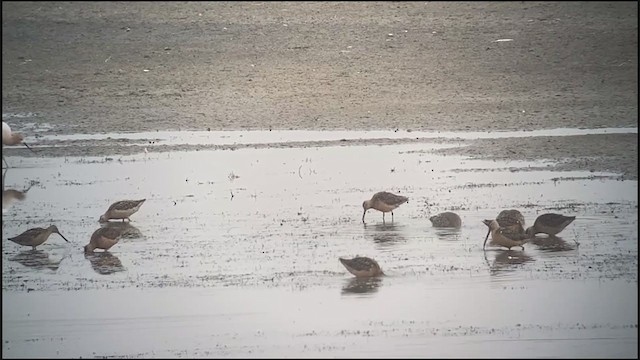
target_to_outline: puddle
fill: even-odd
[[[423,152],[443,144],[403,143],[382,145],[245,148],[234,150],[177,151],[119,156],[105,162],[104,157],[11,157],[20,167],[7,170],[3,188],[21,190],[33,183],[25,198],[3,209],[3,354],[25,356],[213,356],[389,356],[396,355],[417,356],[432,348],[438,356],[514,356],[637,356],[637,181],[615,179],[615,174],[574,171],[510,172],[509,167],[546,166],[544,162],[485,161]],[[578,218],[554,240],[541,236],[521,250],[481,249],[487,227],[480,221],[512,208],[522,211],[528,227],[540,213],[558,212]],[[104,256],[85,256],[81,249],[100,225],[97,218],[117,199],[148,199],[126,226],[128,234]],[[388,275],[379,281],[355,281],[337,259],[357,255],[374,257]],[[56,224],[71,244],[54,235],[33,254],[6,239],[33,227]],[[369,210],[362,224],[362,202],[383,189],[410,197],[383,224],[381,212]],[[461,229],[434,229],[427,218],[443,211],[455,211],[462,219]],[[108,345],[133,336],[138,340],[117,350]],[[486,347],[487,341],[500,341],[500,347]],[[159,301],[148,307],[150,298]]]

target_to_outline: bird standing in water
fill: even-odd
[[[497,220],[483,220],[483,223],[489,227],[492,238],[490,244],[501,246],[511,249],[511,247],[520,247],[524,250],[524,244],[530,240],[526,235],[519,221],[512,227],[504,227],[500,226]],[[484,250],[487,241],[486,237],[482,247]]]
[[[23,246],[31,246],[34,251],[38,246],[45,242],[49,237],[52,233],[56,233],[62,237],[65,241],[69,242],[59,231],[55,225],[52,225],[47,228],[34,228],[30,229],[15,237],[7,239],[9,240]]]
[[[383,214],[383,223],[384,221],[384,214],[387,212],[391,212],[393,222],[393,210],[402,204],[408,201],[407,197],[390,193],[385,191],[374,194],[370,200],[364,200],[363,205],[364,211],[362,219],[363,223],[365,222],[365,216],[368,209],[372,208],[382,212]]]
[[[138,211],[146,199],[139,200],[126,200],[118,201],[112,204],[104,214],[99,217],[99,222],[106,222],[112,219],[122,219],[123,223],[125,219],[132,221],[128,218]]]
[[[124,232],[121,228],[109,227],[100,227],[91,236],[89,244],[85,245],[84,250],[85,253],[92,253],[96,248],[102,249],[106,251],[118,243],[120,239]]]
[[[356,256],[355,258],[349,259],[339,258],[340,261],[345,267],[348,271],[357,277],[369,277],[385,275],[382,270],[376,261],[370,258],[366,257],[362,257]]]
[[[559,233],[570,224],[575,220],[576,216],[565,216],[560,214],[550,213],[546,213],[548,214],[543,214],[537,217],[535,221],[533,226],[527,228],[526,233],[529,237],[533,238],[538,233],[544,233],[548,235],[555,235]]]

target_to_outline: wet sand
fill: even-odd
[[[637,358],[637,3],[368,3],[366,7],[358,3],[3,3],[3,118],[37,150],[37,155],[20,146],[2,149],[11,167],[3,176],[3,357],[621,357]],[[523,250],[481,249],[487,227],[480,222],[510,208],[521,210],[529,226],[539,214],[552,211],[578,217],[558,238],[538,237]],[[111,223],[127,229],[129,234],[106,254],[83,255],[82,248],[99,225],[98,218],[114,200],[147,198],[131,224]],[[381,189],[409,196],[410,201],[395,211],[393,224],[371,209],[362,225],[362,201]],[[374,256],[389,276],[377,280],[357,281],[338,262],[338,256]],[[56,224],[71,244],[54,235],[34,252],[7,240],[28,228]],[[456,211],[464,221],[461,229],[434,229],[427,218],[441,211]]]
[[[21,167],[7,170],[5,186],[20,190],[33,182],[25,197],[3,210],[3,352],[9,356],[134,357],[186,356],[381,357],[465,356],[558,357],[582,356],[633,357],[637,354],[637,181],[621,179],[616,173],[544,170],[545,162],[485,160],[435,153],[452,144],[402,143],[320,146],[294,145],[290,147],[162,152],[119,156],[107,161],[102,157],[7,158]],[[481,249],[486,229],[480,220],[494,217],[503,208],[520,208],[529,226],[540,213],[556,212],[578,216],[576,221],[555,238],[540,236],[523,250]],[[96,219],[114,199],[147,198],[131,223],[114,222],[108,225],[126,227],[130,234],[107,253],[86,256],[81,252],[91,233],[100,226]],[[362,202],[381,188],[408,196],[411,200],[396,210],[393,223],[371,209],[362,224]],[[337,257],[365,255],[377,259],[388,276],[377,280],[357,281],[342,267]],[[5,240],[30,227],[56,223],[71,245],[54,235],[35,252]],[[464,221],[461,229],[435,229],[427,217],[442,211],[456,211]],[[133,336],[138,340],[112,349]],[[539,169],[513,172],[514,167]]]

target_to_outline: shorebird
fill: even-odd
[[[357,277],[371,277],[384,275],[382,270],[376,261],[370,258],[366,257],[362,257],[356,256],[355,258],[349,259],[339,258],[340,261],[345,267],[348,271]]]
[[[543,214],[537,217],[534,223],[534,225],[526,229],[526,234],[531,238],[535,237],[536,233],[544,233],[550,235],[555,235],[559,233],[571,223],[575,220],[576,216],[565,216],[560,214],[550,213],[546,213],[548,214]]]
[[[35,153],[35,152],[32,148],[28,146],[28,144],[23,141],[23,135],[19,133],[12,133],[10,126],[6,122],[2,121],[2,140],[3,148],[5,144],[6,145],[16,145],[21,143],[27,147],[30,150]],[[9,167],[5,159],[3,153],[2,159],[7,168]]]
[[[391,212],[393,222],[393,210],[402,204],[408,201],[407,197],[390,193],[385,191],[374,194],[370,200],[364,200],[363,205],[364,211],[362,219],[363,223],[365,222],[365,216],[368,209],[372,208],[382,212],[383,216],[383,223],[384,221],[384,216],[386,212]]]
[[[529,239],[524,232],[521,224],[517,223],[512,227],[501,227],[497,220],[483,220],[483,223],[489,227],[492,239],[490,243],[491,244],[505,247],[509,249],[518,246],[524,249],[524,245]],[[485,248],[487,237],[483,244],[483,249]]]
[[[122,219],[123,223],[125,219],[132,221],[128,218],[133,214],[137,212],[146,199],[140,200],[126,200],[118,201],[112,204],[104,214],[99,217],[99,222],[106,222],[112,219]]]
[[[451,212],[444,212],[437,215],[430,217],[429,219],[434,227],[461,227],[461,220],[460,216],[455,213]]]
[[[519,237],[520,236],[519,231],[523,234],[525,233],[524,227],[525,221],[524,217],[519,210],[512,209],[510,210],[502,210],[496,218],[496,220],[501,228],[507,229],[508,233],[515,234]],[[491,231],[491,227],[490,226],[484,241],[485,244]]]
[[[95,231],[91,236],[89,244],[84,246],[84,253],[90,253],[97,249],[102,249],[106,251],[119,242],[120,238],[123,234],[122,228],[106,227],[101,227]]]
[[[56,233],[62,237],[65,241],[69,242],[59,231],[55,225],[51,225],[47,228],[34,228],[30,229],[15,237],[7,239],[9,240],[23,246],[31,246],[34,251],[38,246],[45,242],[49,237],[52,233]]]

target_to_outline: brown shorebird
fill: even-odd
[[[576,216],[565,216],[560,214],[550,213],[546,213],[548,214],[543,214],[537,217],[535,221],[533,226],[527,228],[526,233],[529,237],[533,238],[538,233],[544,233],[550,235],[555,235],[559,233],[571,223],[575,220]]]
[[[371,277],[384,275],[382,270],[376,261],[370,258],[366,257],[362,257],[356,256],[355,258],[349,259],[339,258],[340,261],[345,267],[348,271],[357,277]]]
[[[384,221],[384,214],[387,212],[391,212],[393,222],[393,210],[402,204],[408,201],[408,197],[397,195],[385,191],[374,194],[370,200],[364,200],[363,205],[364,211],[362,219],[363,223],[365,222],[365,216],[368,209],[372,208],[382,212],[383,216],[383,223]]]
[[[93,232],[89,244],[85,245],[84,250],[85,253],[90,253],[97,249],[102,249],[106,251],[119,242],[120,239],[124,232],[121,228],[109,227],[102,227]]]
[[[520,236],[519,232],[525,233],[524,227],[525,223],[524,217],[519,210],[511,209],[513,210],[503,210],[497,215],[496,220],[500,228],[506,229],[506,231],[518,237]],[[485,238],[485,244],[491,231],[490,226]]]
[[[437,215],[430,217],[429,219],[434,227],[461,227],[461,220],[460,216],[455,213],[451,212],[444,212]]]
[[[45,242],[49,237],[52,233],[56,233],[62,237],[65,241],[69,242],[59,231],[55,225],[52,225],[47,228],[34,228],[30,229],[15,237],[7,239],[9,240],[23,246],[31,246],[34,251],[38,246]]]
[[[6,122],[2,121],[2,144],[11,146],[12,145],[16,145],[21,143],[27,147],[30,150],[35,153],[35,152],[28,144],[23,141],[23,135],[19,133],[12,133],[10,126]],[[3,153],[2,159],[7,168],[9,167],[5,159]]]
[[[129,217],[133,214],[137,212],[146,199],[140,200],[126,200],[118,201],[112,204],[104,214],[100,216],[99,221],[102,222],[106,222],[112,219],[120,219],[124,222],[125,219],[131,221]]]
[[[518,246],[524,249],[524,244],[529,240],[524,231],[521,224],[517,223],[511,227],[501,227],[497,220],[483,220],[483,223],[489,227],[492,239],[490,243],[491,244],[505,247],[509,249],[512,247]],[[482,245],[484,250],[486,244],[487,238]]]

